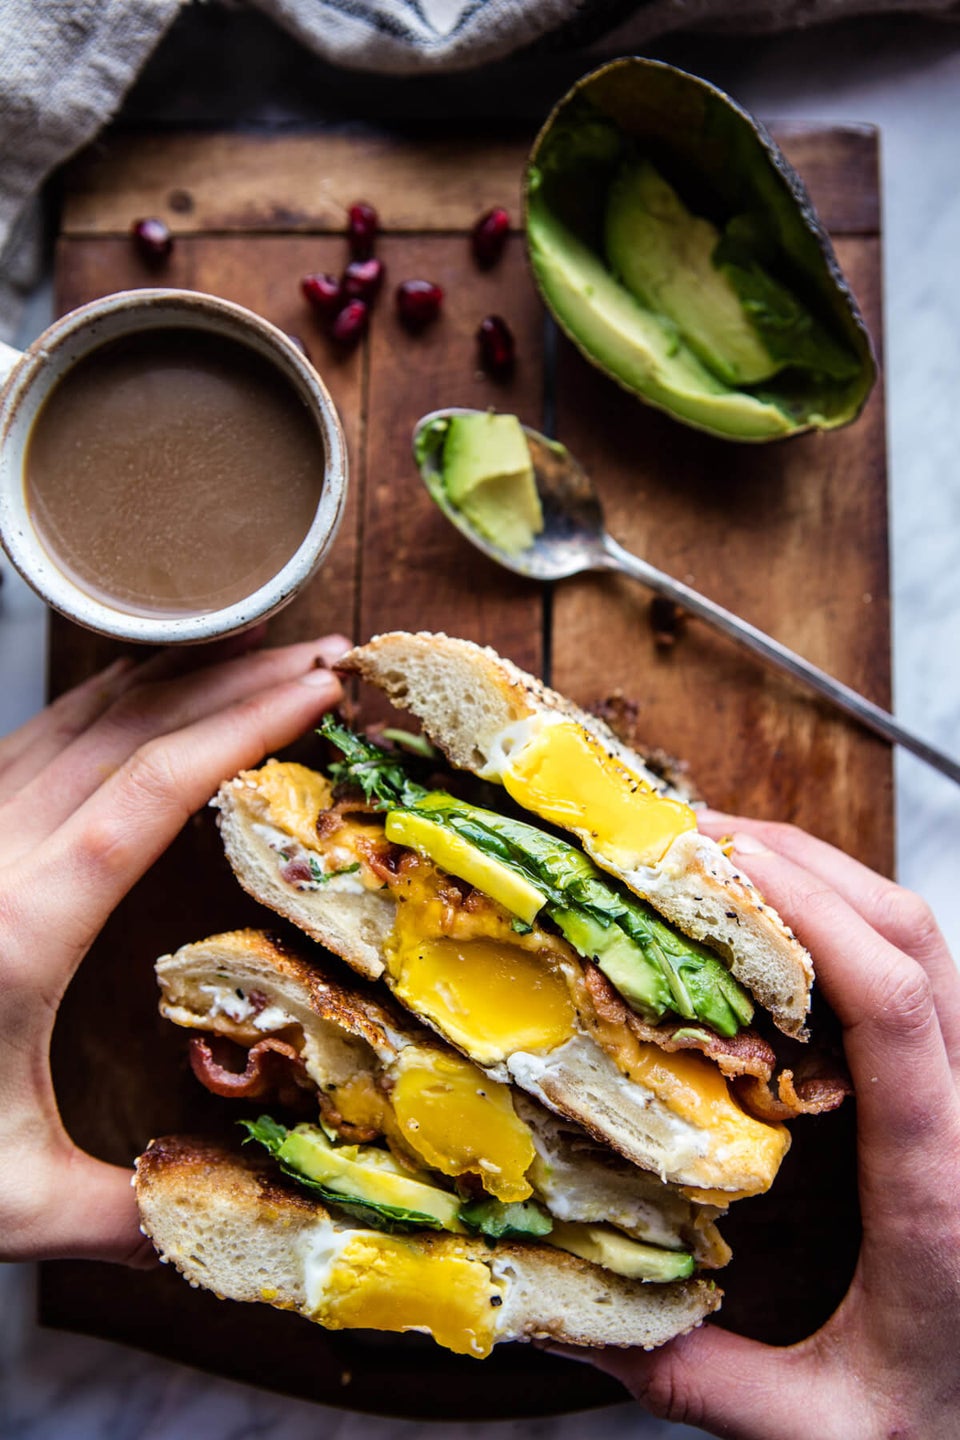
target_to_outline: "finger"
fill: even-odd
[[[932,984],[923,967],[885,940],[823,880],[786,858],[765,849],[754,837],[734,835],[734,858],[794,930],[813,955],[820,987],[844,1029],[844,1046],[855,1089],[862,1154],[869,1154],[876,1168],[897,1176],[904,1189],[927,1174],[927,1156],[940,1147],[950,1155],[960,1143],[960,1105],[934,1003]]]
[[[642,1404],[656,1416],[740,1440],[810,1440],[811,1435],[826,1440],[855,1433],[844,1429],[843,1407],[827,1372],[813,1376],[806,1346],[776,1349],[708,1325],[651,1352],[610,1348],[591,1353],[597,1367],[620,1380]]]
[[[79,960],[113,908],[172,841],[187,820],[211,798],[221,781],[297,739],[342,697],[339,682],[329,669],[313,669],[298,679],[256,693],[168,735],[153,739],[138,749],[40,848],[8,871],[8,885],[12,896],[29,895],[33,931],[47,941],[36,962],[37,982],[54,1001],[61,994]]]
[[[262,643],[266,626],[259,626],[242,633],[208,645],[169,647],[139,661],[132,655],[120,656],[103,670],[60,696],[17,730],[0,741],[0,804],[34,777],[58,754],[89,726],[131,686],[183,673],[201,663],[214,663],[239,655]]]
[[[90,796],[140,745],[234,704],[248,696],[282,684],[308,671],[335,651],[341,637],[327,637],[321,642],[312,641],[233,659],[186,676],[134,684],[108,708],[98,720],[58,754],[34,780],[22,787],[3,809],[0,858],[8,863],[24,855],[45,839]]]
[[[922,965],[932,982],[935,1004],[947,1052],[956,1071],[960,1072],[960,973],[928,906],[919,896],[874,873],[867,866],[795,826],[744,819],[714,812],[697,815],[700,828],[717,839],[735,832],[747,836],[792,861],[831,887],[886,940]]]
[[[38,1208],[34,1223],[16,1234],[16,1254],[7,1254],[7,1259],[81,1258],[113,1262],[148,1269],[159,1262],[151,1244],[141,1231],[130,1169],[104,1163],[73,1149],[57,1156],[50,1202]]]
[[[928,907],[916,896],[835,847],[793,825],[744,818],[713,811],[698,812],[698,827],[714,839],[737,832],[753,835],[770,849],[791,859],[827,882],[885,938],[921,963],[930,960],[938,966],[945,957],[960,1001],[960,974],[947,953],[944,939]]]
[[[122,691],[129,675],[137,667],[132,657],[122,656],[75,688],[66,692],[16,730],[0,740],[0,804],[9,797],[103,713]]]

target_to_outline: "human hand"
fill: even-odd
[[[60,1121],[50,1073],[49,1050],[57,1009],[72,976],[109,914],[224,779],[296,739],[340,699],[340,685],[328,667],[348,648],[348,641],[335,637],[238,656],[237,641],[210,648],[204,668],[195,668],[197,651],[166,652],[137,665],[125,658],[62,697],[0,743],[0,1258],[85,1257],[145,1265],[155,1263],[152,1247],[141,1235],[129,1170],[97,1160],[76,1148]]]
[[[956,1435],[960,1410],[960,1364],[956,1338],[960,1328],[960,1171],[960,977],[930,911],[920,899],[796,828],[707,813],[699,827],[715,838],[734,834],[737,861],[813,953],[819,987],[841,1022],[857,1104],[859,1187],[864,1236],[854,1278],[838,1310],[816,1334],[788,1348],[773,1348],[708,1325],[651,1353],[607,1350],[590,1358],[617,1378],[654,1414],[740,1440],[887,1440]]]

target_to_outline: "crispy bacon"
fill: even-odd
[[[256,1043],[244,1057],[241,1047],[221,1036],[194,1036],[190,1042],[190,1062],[194,1075],[212,1093],[226,1098],[257,1099],[275,1096],[282,1104],[296,1104],[303,1100],[304,1092],[314,1088],[299,1052],[291,1044],[276,1037],[268,1037]],[[237,1068],[237,1061],[245,1062],[242,1069]]]
[[[695,1049],[713,1059],[727,1078],[748,1074],[763,1082],[769,1081],[777,1060],[771,1046],[752,1030],[744,1030],[730,1038],[722,1037],[695,1022],[680,1020],[654,1025],[646,1021],[629,1007],[597,965],[588,962],[584,967],[585,980],[595,1010],[600,1018],[610,1023],[625,1025],[640,1042],[655,1044],[668,1053],[686,1049]]]
[[[810,1056],[811,1072],[800,1076],[790,1069],[783,1069],[776,1078],[776,1094],[771,1084],[766,1084],[751,1076],[744,1076],[734,1082],[734,1090],[743,1107],[758,1118],[769,1121],[790,1120],[801,1114],[820,1114],[837,1108],[847,1096],[853,1094],[852,1084],[846,1072],[828,1056],[815,1054]]]
[[[731,1038],[722,1037],[696,1024],[680,1020],[654,1026],[632,1011],[604,974],[592,963],[584,964],[584,978],[597,1016],[606,1023],[625,1025],[639,1041],[655,1044],[667,1052],[694,1048],[715,1061],[723,1074],[732,1081],[736,1096],[747,1111],[762,1120],[777,1121],[834,1110],[853,1089],[849,1079],[841,1065],[827,1053],[811,1049],[794,1064],[794,1068],[777,1070],[777,1057],[772,1047],[756,1032],[747,1028]]]

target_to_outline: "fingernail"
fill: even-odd
[[[766,845],[754,836],[738,831],[733,837],[733,849],[740,854],[768,854],[772,853]]]
[[[315,662],[315,666],[299,677],[302,684],[326,690],[332,695],[339,695],[341,687],[335,676],[322,662]]]

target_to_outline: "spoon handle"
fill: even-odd
[[[657,593],[675,602],[689,612],[713,624],[731,638],[808,685],[879,735],[902,746],[956,782],[960,784],[960,763],[936,749],[899,723],[894,716],[821,670],[760,630],[681,582],[675,580],[625,549],[606,534],[603,540],[604,568],[619,570],[643,582]]]

